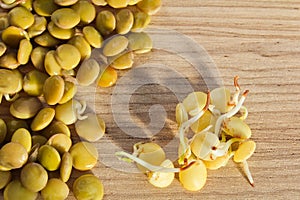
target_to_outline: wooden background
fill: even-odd
[[[218,68],[226,86],[231,86],[233,76],[239,75],[242,88],[251,90],[245,104],[249,110],[249,117],[247,121],[253,132],[252,138],[257,142],[257,149],[249,163],[255,182],[255,188],[250,187],[235,165],[231,161],[227,166],[216,171],[209,171],[206,185],[200,192],[186,192],[176,179],[170,187],[163,189],[158,189],[147,183],[145,176],[141,174],[128,174],[101,167],[99,174],[103,180],[106,190],[105,199],[300,199],[300,193],[300,107],[299,103],[300,95],[300,1],[292,0],[255,1],[205,0],[175,1],[171,0],[163,0],[164,4],[161,10],[153,17],[151,27],[174,29],[192,38],[206,49]]]
[[[103,117],[107,124],[107,134],[97,145],[100,152],[99,163],[93,171],[103,182],[105,189],[104,199],[110,200],[129,199],[149,199],[153,200],[174,199],[300,199],[300,105],[300,1],[292,0],[255,1],[207,0],[193,0],[185,1],[163,0],[163,7],[152,19],[150,28],[163,28],[175,30],[190,37],[207,50],[218,69],[225,86],[232,87],[232,80],[235,75],[239,75],[241,88],[251,90],[245,104],[248,108],[249,114],[247,121],[252,130],[252,139],[257,142],[257,149],[254,155],[248,160],[256,186],[252,188],[233,162],[229,162],[227,166],[216,171],[209,171],[207,183],[201,191],[195,192],[188,192],[181,187],[179,181],[175,179],[170,187],[162,189],[155,188],[147,182],[145,175],[126,172],[132,170],[131,165],[126,163],[122,166],[113,156],[114,151],[106,142],[111,141],[117,146],[127,151],[132,151],[131,147],[135,142],[153,140],[163,146],[172,140],[176,132],[176,126],[174,122],[174,111],[178,100],[172,91],[155,84],[146,85],[137,89],[131,97],[129,106],[130,112],[137,124],[141,125],[149,123],[148,111],[151,105],[159,103],[166,109],[167,119],[165,126],[160,133],[148,138],[135,137],[124,133],[115,123],[110,104],[114,88],[106,89],[97,89],[95,95],[90,95],[93,89],[81,91],[80,96],[92,96],[96,111]],[[185,69],[189,69],[190,65],[174,55],[154,50],[149,54],[136,57],[136,65],[150,60],[157,61],[177,69],[186,76],[196,90],[205,90],[201,82],[201,78]],[[70,187],[75,178],[82,173],[73,171]],[[154,76],[160,77],[161,71],[154,71]],[[9,111],[1,107],[2,114]],[[119,72],[121,78],[127,72]],[[75,199],[71,193],[69,199]],[[135,127],[129,127],[136,131]]]
[[[300,95],[300,1],[291,0],[281,1],[277,0],[269,1],[260,1],[198,0],[182,1],[164,0],[163,8],[152,19],[151,27],[173,29],[190,37],[206,49],[218,68],[225,85],[232,86],[232,79],[235,75],[239,75],[242,88],[251,90],[245,104],[249,110],[249,116],[247,121],[252,130],[252,137],[257,143],[257,149],[249,163],[255,182],[255,188],[251,187],[235,165],[231,161],[227,166],[216,171],[209,171],[207,183],[200,192],[186,192],[176,179],[169,188],[161,189],[155,188],[148,183],[144,175],[127,173],[100,166],[99,170],[96,170],[103,181],[106,190],[105,199],[300,199],[300,193],[300,107],[299,103]],[[164,93],[156,95],[158,90],[145,87],[134,96],[141,94],[145,96],[135,102],[144,102],[144,106],[152,101],[162,103],[167,111],[174,112],[176,101]],[[144,140],[125,136],[108,121],[108,134],[117,135],[115,139],[120,141],[122,147],[127,151],[131,151],[131,145],[135,142]],[[133,102],[132,109],[136,113],[142,113],[147,110],[137,103]],[[155,138],[157,142],[163,145],[167,134],[158,134]],[[171,64],[174,58],[161,56],[163,64],[168,58]],[[191,72],[189,80],[193,81],[195,77]],[[176,126],[171,126],[170,130],[176,130]],[[174,114],[169,117],[174,120]],[[168,128],[161,131],[167,132]],[[197,84],[194,84],[197,90]],[[146,55],[152,57],[156,56]]]

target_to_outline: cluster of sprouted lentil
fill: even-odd
[[[198,92],[191,93],[180,103],[176,107],[176,118],[179,128],[179,136],[178,157],[177,162],[179,167],[175,168],[173,162],[166,158],[165,152],[160,146],[153,142],[147,143],[139,143],[134,145],[132,154],[125,152],[117,152],[116,156],[125,161],[132,162],[136,162],[138,169],[142,172],[147,174],[149,182],[156,187],[166,187],[170,185],[175,177],[175,173],[179,173],[179,180],[184,188],[191,191],[198,191],[205,185],[207,178],[207,169],[211,170],[215,170],[225,166],[232,157],[235,163],[241,164],[250,184],[254,187],[254,182],[248,166],[247,160],[254,152],[256,147],[256,143],[250,139],[251,135],[251,131],[249,127],[245,122],[248,114],[247,108],[243,104],[249,91],[245,90],[242,94],[238,82],[238,77],[234,77],[235,92],[231,94],[229,89],[223,87],[217,88],[208,93]],[[194,133],[190,139],[186,136],[189,129]]]
[[[130,69],[133,65],[134,54],[148,53],[152,47],[152,41],[148,34],[143,32],[150,22],[151,16],[157,12],[161,6],[161,0],[0,0],[0,104],[3,98],[8,105],[11,118],[7,119],[0,119],[0,188],[3,192],[4,200],[27,199],[35,200],[40,192],[43,199],[66,199],[70,193],[67,185],[73,169],[84,171],[90,170],[97,164],[98,158],[97,148],[93,143],[102,138],[105,132],[105,123],[100,116],[93,112],[86,111],[87,106],[85,102],[75,98],[78,86],[89,86],[93,84],[100,87],[111,87],[117,80],[117,70]],[[102,182],[92,174],[85,174],[76,179],[73,185],[73,193],[78,200],[94,199],[99,200],[103,198],[104,192]],[[70,125],[74,125],[76,133],[82,140],[76,143],[72,140]],[[95,49],[97,57],[92,56]]]

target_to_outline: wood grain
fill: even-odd
[[[233,76],[237,75],[241,76],[240,83],[244,89],[251,89],[246,104],[250,112],[247,121],[253,131],[253,139],[258,143],[256,152],[249,162],[255,181],[255,188],[250,187],[235,165],[230,162],[228,166],[217,171],[209,171],[207,184],[201,191],[194,193],[184,191],[176,180],[171,187],[164,189],[157,189],[148,184],[143,175],[136,175],[112,172],[114,178],[108,180],[106,199],[121,199],[125,197],[129,199],[259,199],[300,199],[300,137],[299,132],[300,108],[299,103],[300,81],[300,1],[196,1],[175,1],[165,0],[164,5],[158,14],[153,17],[151,27],[174,29],[194,39],[207,50],[218,68],[226,86],[231,86]]]
[[[145,175],[127,172],[135,169],[129,164],[121,165],[113,156],[114,150],[110,143],[129,152],[134,142],[153,140],[164,146],[174,139],[176,134],[176,126],[174,122],[174,111],[178,98],[170,89],[154,84],[145,85],[132,92],[124,89],[124,95],[131,95],[129,109],[130,115],[140,127],[144,127],[150,120],[148,113],[152,104],[159,104],[165,107],[167,121],[159,134],[145,138],[147,132],[136,135],[126,134],[118,125],[112,112],[111,101],[114,88],[81,90],[79,96],[88,98],[95,107],[96,111],[103,117],[107,124],[107,135],[97,145],[100,152],[100,161],[93,171],[103,182],[105,189],[105,199],[109,200],[130,199],[147,199],[151,200],[176,199],[300,199],[300,104],[300,0],[253,0],[238,1],[228,0],[198,0],[182,1],[164,0],[162,9],[152,18],[150,28],[162,28],[175,30],[193,39],[208,52],[218,69],[225,86],[232,87],[232,80],[235,75],[240,75],[240,84],[243,89],[249,89],[250,93],[245,104],[249,110],[249,116],[247,122],[252,130],[252,137],[257,143],[257,149],[254,155],[250,158],[249,163],[255,182],[255,188],[251,187],[238,168],[233,162],[229,162],[227,166],[216,171],[209,171],[207,183],[200,192],[187,192],[180,185],[179,181],[175,180],[170,187],[163,189],[155,188],[148,183]],[[196,90],[207,90],[201,77],[186,69],[191,69],[190,64],[173,54],[155,51],[144,56],[136,56],[136,64],[144,64],[148,61],[156,61],[173,68],[186,76],[186,78]],[[172,82],[172,77],[163,77],[164,71],[155,71],[153,78],[165,78]],[[70,184],[70,188],[75,178],[82,173],[74,170]],[[129,125],[134,134],[141,129]],[[176,154],[169,148],[168,155],[173,158]],[[127,76],[126,72],[119,72],[120,77]],[[1,116],[8,110],[1,108]],[[71,193],[69,199],[75,199]],[[186,92],[182,87],[182,95]]]

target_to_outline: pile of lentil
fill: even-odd
[[[0,119],[0,186],[5,200],[26,199],[36,199],[39,194],[45,199],[66,199],[69,194],[68,182],[73,169],[81,171],[87,171],[91,169],[97,164],[98,158],[97,149],[93,143],[102,138],[105,132],[105,123],[101,117],[95,113],[86,111],[86,103],[75,98],[78,86],[89,86],[94,84],[100,87],[111,87],[117,80],[117,70],[130,69],[133,65],[134,54],[148,53],[152,47],[152,41],[148,34],[143,32],[150,22],[151,16],[157,12],[161,6],[161,0],[15,0],[1,0],[0,25],[1,38],[0,43],[0,102],[5,99],[8,103],[11,119]],[[92,174],[86,174],[77,178],[72,186],[74,196],[79,200],[92,199],[99,200],[103,198],[104,188],[99,178]],[[81,139],[77,144],[71,138],[70,125],[74,125],[76,133]],[[101,62],[92,56],[92,49],[97,49]],[[58,176],[49,175],[54,172]]]

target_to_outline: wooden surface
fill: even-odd
[[[235,165],[231,161],[226,167],[216,171],[209,171],[206,185],[200,192],[187,192],[182,188],[176,179],[170,187],[163,189],[157,189],[148,184],[144,175],[137,175],[124,173],[102,167],[99,170],[106,189],[105,199],[300,199],[300,136],[299,132],[300,124],[299,104],[300,94],[300,1],[276,1],[255,1],[203,0],[180,1],[164,0],[164,5],[157,15],[153,17],[151,27],[174,29],[192,38],[206,49],[218,68],[226,86],[231,86],[233,76],[239,75],[242,88],[249,89],[250,93],[245,104],[249,110],[249,117],[247,121],[253,132],[252,138],[257,142],[257,149],[249,163],[255,182],[255,188],[250,187]]]
[[[216,171],[209,171],[206,185],[200,192],[186,192],[176,179],[170,187],[163,189],[158,189],[151,186],[144,175],[127,173],[101,166],[97,171],[102,179],[106,190],[105,199],[300,199],[300,136],[299,132],[300,124],[300,107],[299,103],[300,95],[300,1],[235,1],[221,0],[201,1],[197,0],[187,1],[180,1],[164,0],[164,5],[158,14],[153,17],[151,27],[174,29],[190,37],[205,48],[217,66],[226,86],[231,86],[233,76],[239,75],[242,88],[249,89],[250,93],[245,104],[249,110],[249,116],[247,121],[253,132],[252,138],[257,142],[257,149],[249,163],[255,182],[255,188],[251,187],[235,165],[231,161],[227,166]],[[144,140],[124,136],[118,128],[108,128],[108,134],[121,134],[115,139],[121,141],[124,150],[131,151],[130,147],[132,143]],[[166,93],[156,94],[157,90],[149,90],[155,94],[152,100],[156,103],[161,101],[167,110],[174,112],[176,100],[166,97]],[[149,95],[149,91],[145,88],[140,91],[148,95],[140,101],[146,105]],[[156,138],[160,144],[164,144],[165,135],[158,134]],[[133,105],[137,111],[144,110],[140,106]],[[172,107],[165,103],[166,99],[171,100]],[[159,95],[162,100],[157,100]],[[174,120],[174,115],[169,117]]]
[[[252,139],[257,142],[257,148],[255,154],[248,161],[255,183],[255,188],[251,187],[238,168],[233,162],[229,162],[227,166],[216,171],[209,171],[207,183],[201,191],[195,192],[189,192],[183,189],[177,179],[167,188],[161,189],[155,188],[147,182],[146,176],[142,174],[130,173],[133,169],[126,163],[122,166],[118,160],[113,158],[113,150],[111,144],[127,151],[132,151],[131,147],[135,142],[146,141],[151,139],[164,146],[174,139],[176,134],[176,126],[174,122],[174,111],[178,99],[170,90],[155,84],[144,85],[133,92],[130,99],[129,110],[134,121],[140,126],[149,123],[148,111],[152,104],[161,104],[165,108],[167,115],[166,123],[161,132],[152,137],[147,138],[137,137],[124,133],[116,122],[110,105],[114,88],[106,89],[97,89],[95,95],[91,95],[94,89],[81,91],[80,96],[91,96],[91,101],[95,100],[95,110],[103,117],[107,124],[107,134],[97,145],[100,152],[99,163],[93,171],[103,182],[105,189],[104,199],[110,200],[129,199],[149,199],[153,200],[176,199],[300,199],[300,105],[300,1],[292,0],[255,1],[205,0],[194,0],[184,1],[164,0],[162,9],[152,19],[151,28],[165,28],[175,30],[190,37],[207,50],[218,69],[225,86],[232,87],[232,80],[235,75],[239,75],[241,88],[251,90],[245,104],[248,108],[249,114],[247,121],[252,130]],[[184,74],[195,90],[207,90],[201,83],[201,78],[188,70],[191,66],[183,60],[169,53],[165,53],[154,50],[151,54],[136,56],[137,64],[150,60],[159,62],[177,69],[180,74]],[[83,173],[73,172],[70,187],[74,178]],[[157,70],[153,75],[159,78],[162,72]],[[120,76],[126,76],[126,72],[119,72]],[[71,193],[69,199],[75,199]],[[8,112],[3,107],[1,112]],[[136,131],[135,127],[129,127]]]

